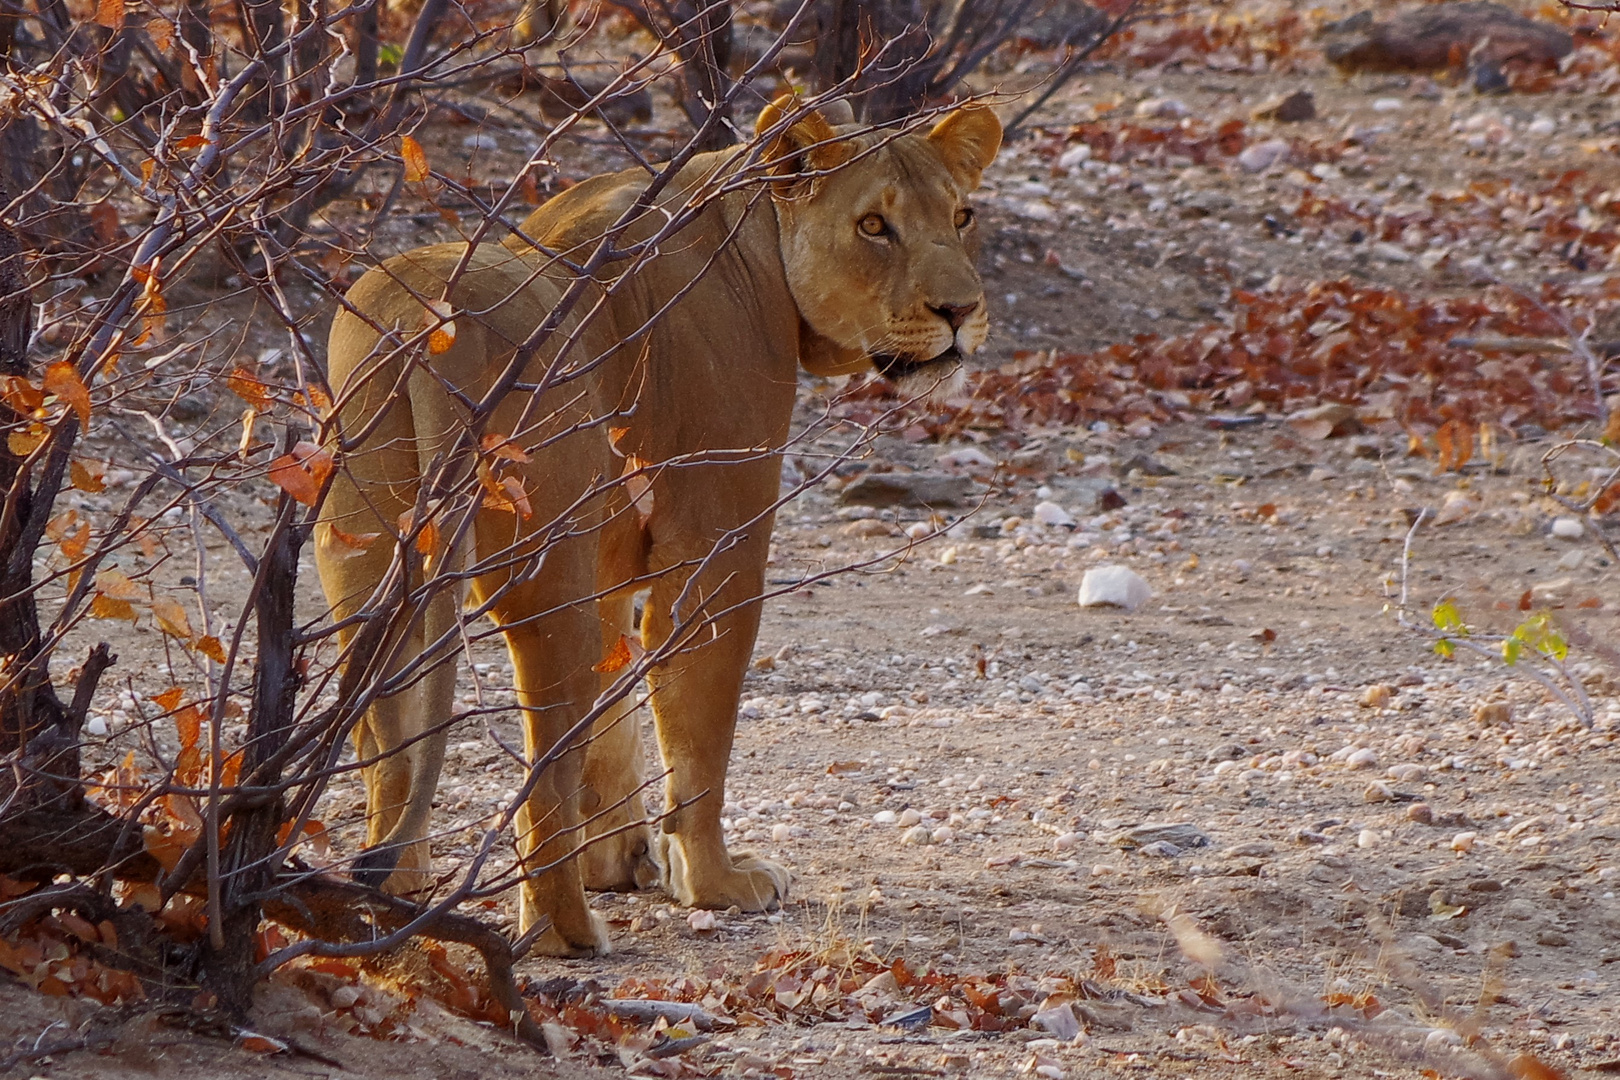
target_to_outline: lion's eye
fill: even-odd
[[[959,229],[966,229],[974,220],[974,212],[969,208],[964,207],[958,210],[955,215],[955,226]]]
[[[875,214],[868,214],[858,221],[858,228],[865,236],[876,237],[887,235],[890,231],[887,223],[881,215]]]

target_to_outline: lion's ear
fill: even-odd
[[[964,106],[949,113],[934,126],[928,136],[930,142],[937,148],[953,175],[971,188],[977,188],[982,173],[994,160],[1000,148],[1002,137],[1002,125],[993,111],[985,106]]]
[[[836,130],[821,111],[811,111],[776,136],[775,141],[764,154],[764,160],[771,174],[784,177],[799,174],[826,172],[848,163],[856,149],[849,143],[840,141]],[[783,95],[763,108],[756,123],[756,136],[766,137],[794,111],[795,98],[791,95]]]

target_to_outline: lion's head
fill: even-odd
[[[787,281],[805,325],[803,365],[816,374],[842,374],[861,369],[868,361],[907,392],[935,392],[958,376],[963,358],[979,350],[989,333],[984,289],[972,261],[977,244],[975,215],[967,200],[1000,147],[1002,128],[993,111],[983,107],[962,107],[947,114],[927,131],[853,131],[850,125],[834,126],[822,112],[811,112],[779,133],[766,158],[782,180],[773,187]],[[792,109],[792,99],[783,98],[763,109],[755,129],[763,136],[779,128]]]

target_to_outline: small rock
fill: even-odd
[[[1050,501],[1042,501],[1035,506],[1034,513],[1035,519],[1042,524],[1051,527],[1074,527],[1076,523],[1074,517],[1058,504]]]
[[[1073,851],[1077,846],[1080,839],[1080,834],[1075,832],[1066,832],[1054,838],[1052,846],[1054,851],[1061,852]]]
[[[1237,162],[1242,169],[1251,173],[1259,173],[1264,172],[1286,160],[1291,152],[1291,146],[1286,140],[1274,139],[1256,143],[1247,147],[1238,155]]]
[[[1235,858],[1265,858],[1274,854],[1274,845],[1264,841],[1252,841],[1226,848],[1221,853],[1224,857]]]
[[[1037,1012],[1029,1020],[1030,1026],[1046,1032],[1062,1041],[1071,1041],[1081,1034],[1083,1029],[1079,1018],[1071,1004],[1065,1004]]]
[[[1144,118],[1169,119],[1181,119],[1190,115],[1191,110],[1184,102],[1171,97],[1145,99],[1137,104],[1135,111],[1136,116]]]
[[[896,823],[898,819],[898,815],[892,810],[883,810],[874,814],[872,819],[874,824],[885,825],[891,825]]]
[[[1559,539],[1574,540],[1581,539],[1585,533],[1585,527],[1580,519],[1572,517],[1559,517],[1553,521],[1550,529],[1551,535]]]
[[[1553,947],[1566,947],[1571,943],[1567,935],[1560,931],[1548,928],[1538,932],[1535,939],[1538,945]]]
[[[1377,258],[1388,263],[1406,263],[1412,260],[1412,255],[1399,245],[1386,241],[1378,241],[1370,245],[1369,251]]]
[[[771,834],[772,841],[778,843],[784,843],[790,840],[792,836],[791,827],[786,824],[778,824],[772,827]]]
[[[957,505],[968,496],[972,488],[972,481],[966,477],[941,473],[868,473],[861,475],[841,490],[840,502],[878,507],[904,506],[927,507]]]
[[[714,912],[710,910],[701,909],[690,912],[687,918],[687,923],[693,931],[700,932],[714,931],[718,926],[718,920]]]
[[[330,999],[333,1008],[338,1010],[350,1008],[357,1004],[363,996],[361,988],[351,985],[344,985],[338,987],[331,992]]]
[[[1351,769],[1360,769],[1375,765],[1378,760],[1377,753],[1370,748],[1363,747],[1354,751],[1344,759],[1346,766]]]
[[[1374,780],[1363,791],[1363,801],[1367,803],[1379,803],[1390,802],[1395,799],[1395,792],[1386,782]]]
[[[1434,815],[1430,806],[1423,802],[1416,802],[1409,806],[1406,813],[1408,820],[1423,825],[1432,825],[1434,821]]]
[[[1531,588],[1533,606],[1558,606],[1568,600],[1575,587],[1573,579],[1569,577],[1562,577],[1538,583]]]
[[[1360,703],[1363,708],[1383,709],[1388,708],[1394,693],[1393,689],[1385,684],[1374,684],[1365,688],[1360,698]]]
[[[1477,833],[1473,831],[1466,831],[1455,834],[1450,843],[1451,850],[1461,853],[1466,853],[1473,847],[1477,837]]]
[[[1058,158],[1058,166],[1066,170],[1071,170],[1091,160],[1093,153],[1091,146],[1085,143],[1080,143],[1065,150]]]
[[[1423,779],[1427,772],[1426,766],[1409,763],[1390,767],[1386,774],[1391,778],[1399,782],[1410,783]]]
[[[1081,607],[1117,607],[1132,612],[1153,597],[1152,589],[1142,577],[1126,567],[1115,565],[1107,565],[1088,570],[1083,577],[1077,601]]]
[[[1135,850],[1142,856],[1169,858],[1178,858],[1183,852],[1182,848],[1165,840],[1158,840],[1141,846]]]
[[[1194,825],[1189,823],[1146,824],[1131,828],[1113,838],[1112,842],[1115,846],[1127,849],[1140,848],[1156,842],[1166,842],[1178,848],[1199,848],[1209,846],[1212,842],[1210,836]]]
[[[1367,849],[1372,848],[1378,844],[1379,840],[1378,834],[1372,829],[1362,829],[1358,835],[1357,844],[1358,848]]]
[[[1511,705],[1503,701],[1490,701],[1478,705],[1473,712],[1473,721],[1483,727],[1503,726],[1511,723],[1512,713]]]
[[[1455,490],[1447,493],[1434,520],[1435,525],[1449,525],[1461,523],[1471,518],[1481,503],[1473,492]]]
[[[1289,424],[1303,436],[1317,441],[1352,433],[1360,428],[1354,407],[1339,403],[1328,403],[1297,411],[1287,417]]]
[[[901,837],[901,844],[911,846],[924,845],[929,842],[931,835],[930,830],[925,826],[919,824],[907,830]]]
[[[1300,122],[1312,120],[1318,116],[1313,94],[1309,90],[1301,89],[1286,95],[1278,94],[1268,98],[1250,112],[1253,119],[1264,121],[1289,122]]]
[[[908,828],[921,822],[922,816],[920,812],[913,808],[907,808],[900,813],[898,820],[898,825],[902,828]]]

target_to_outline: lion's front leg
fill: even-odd
[[[734,608],[696,636],[696,644],[652,670],[653,705],[661,753],[670,775],[666,783],[667,807],[672,810],[662,825],[669,889],[679,902],[691,906],[721,909],[736,906],[745,911],[769,910],[786,898],[790,876],[783,866],[747,853],[727,852],[720,821],[741,687],[759,625],[760,605],[756,602]],[[717,596],[711,596],[704,611],[722,611],[761,593],[768,536],[759,536],[711,561],[704,580],[726,583]],[[666,574],[654,587],[643,619],[648,645],[665,640],[676,626],[670,612],[686,581],[684,574]],[[693,589],[687,602],[696,602],[707,590]]]

